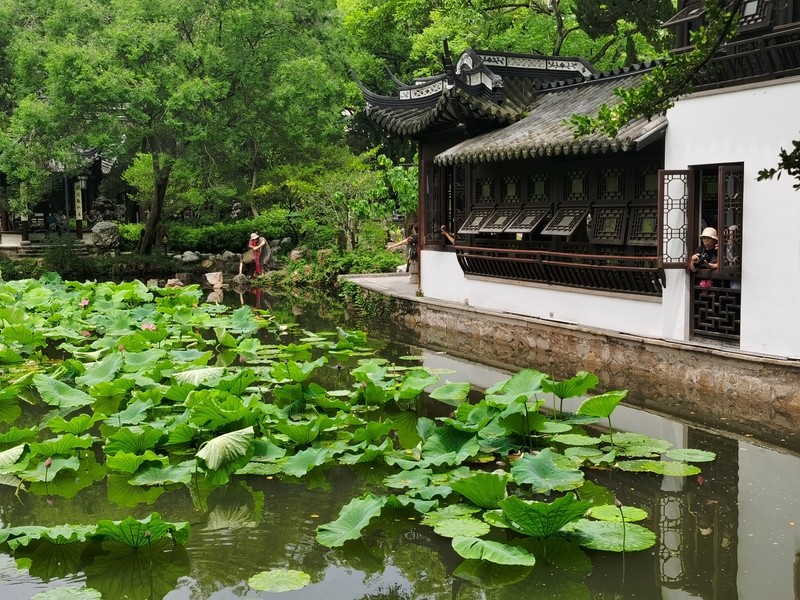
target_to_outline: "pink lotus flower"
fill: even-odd
[[[88,306],[90,302],[89,299],[85,298],[81,300],[80,299],[79,306],[83,308],[84,308]]]
[[[87,330],[83,330],[79,333],[84,337],[87,337],[91,336],[91,332]]]
[[[143,323],[141,326],[141,330],[146,331],[156,331],[156,325],[152,323]]]
[[[46,469],[49,469],[52,465],[53,460],[49,457],[45,460],[44,464]]]

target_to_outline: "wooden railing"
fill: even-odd
[[[732,85],[800,74],[800,23],[778,28],[762,36],[746,39],[734,40],[725,45],[694,78],[694,89],[698,91]]]
[[[577,254],[547,251],[502,249],[464,246],[454,247],[458,262],[465,274],[578,288],[652,296],[661,296],[665,283],[663,270],[657,268],[657,258],[645,256],[620,256]]]

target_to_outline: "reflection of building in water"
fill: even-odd
[[[719,437],[701,430],[688,428],[687,447],[712,451],[718,455],[715,461],[702,464],[702,475],[695,477],[664,477],[655,513],[659,538],[659,580],[662,586],[697,594],[703,598],[737,598],[737,550],[738,512],[737,508],[738,472],[738,441]]]

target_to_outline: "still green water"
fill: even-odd
[[[55,592],[63,586],[95,588],[107,599],[196,599],[276,596],[249,588],[248,579],[259,572],[277,568],[299,570],[311,575],[311,585],[279,596],[288,599],[364,600],[391,599],[665,599],[800,599],[800,458],[789,453],[625,407],[615,412],[615,427],[670,441],[675,446],[715,451],[718,460],[702,465],[702,476],[669,477],[598,470],[586,476],[611,489],[624,504],[643,507],[650,515],[643,524],[657,533],[658,543],[651,550],[623,555],[587,551],[587,562],[567,571],[538,564],[534,567],[509,567],[464,560],[453,551],[449,542],[409,513],[382,520],[380,528],[366,529],[361,539],[339,548],[325,548],[315,541],[318,526],[336,519],[342,506],[365,491],[383,489],[384,468],[374,465],[317,469],[304,478],[236,477],[229,485],[209,492],[181,486],[146,505],[121,506],[106,478],[68,498],[19,493],[9,486],[0,486],[0,527],[30,524],[96,523],[100,519],[142,518],[155,510],[167,521],[188,521],[192,526],[188,544],[157,552],[142,548],[135,554],[107,555],[102,548],[83,544],[56,546],[36,542],[11,554],[0,552],[0,600],[27,599],[40,592]],[[378,353],[392,359],[407,355],[420,355],[420,364],[443,373],[452,381],[470,381],[477,392],[509,376],[507,372],[455,356],[442,349],[424,349],[413,344],[413,332],[390,332],[386,326],[367,326]],[[318,305],[245,294],[240,300],[272,308],[281,321],[294,320],[303,330],[328,330],[344,324],[344,313],[332,302]],[[328,367],[322,375],[328,387],[346,387],[347,370]],[[422,409],[427,417],[447,415],[452,408],[428,400]]]

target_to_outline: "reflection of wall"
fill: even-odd
[[[800,472],[800,458],[771,451],[741,442],[739,456],[739,545],[738,557],[739,565],[738,585],[741,598],[786,599],[795,598],[795,558],[800,552],[800,495],[798,491],[798,476]]]

